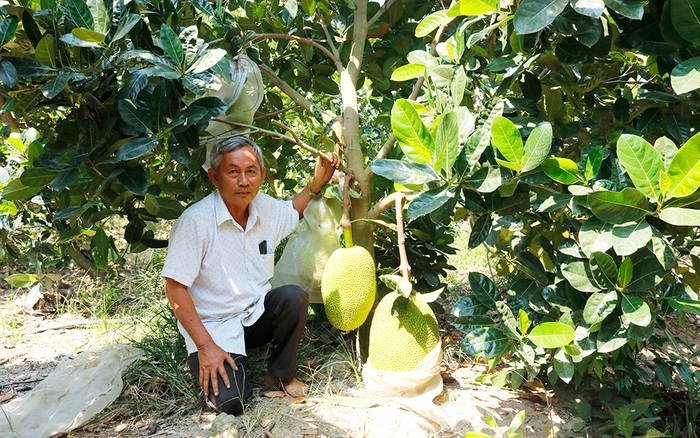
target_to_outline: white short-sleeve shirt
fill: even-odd
[[[167,255],[161,275],[187,286],[200,319],[216,344],[229,353],[246,355],[243,327],[252,325],[264,312],[264,296],[271,288],[270,282],[274,268],[274,251],[278,244],[296,228],[299,222],[299,215],[290,202],[278,200],[261,193],[256,196],[249,206],[249,217],[245,230],[233,219],[217,190],[186,209],[171,230]],[[185,338],[188,354],[196,352],[198,348],[179,322],[179,330]]]

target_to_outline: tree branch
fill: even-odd
[[[260,71],[269,78],[271,84],[278,88],[295,102],[300,107],[313,115],[314,113],[314,103],[306,98],[275,74],[270,67],[264,64],[259,64]],[[339,117],[330,111],[317,109],[316,110],[320,113],[324,123],[330,123],[331,121],[335,121],[332,128],[338,138],[342,138],[342,129]]]
[[[400,192],[400,196],[395,197],[396,216],[397,228],[397,241],[399,249],[400,259],[400,270],[404,279],[410,282],[411,268],[408,259],[406,250],[403,215],[403,204],[404,194]]]
[[[334,64],[339,73],[343,70],[342,64],[337,56],[332,53],[325,47],[319,43],[310,39],[300,37],[293,35],[286,34],[266,33],[261,34],[256,34],[251,36],[249,40],[254,40],[263,38],[284,39],[292,40],[301,43],[307,44],[317,48],[329,57]]]
[[[233,127],[247,128],[251,132],[257,132],[271,136],[288,142],[297,144],[301,148],[317,156],[322,156],[330,161],[329,153],[327,152],[321,151],[305,143],[297,137],[290,128],[278,121],[274,120],[271,122],[293,134],[293,138],[274,131],[268,130],[251,125],[233,122],[223,119],[215,118],[214,121],[226,124]],[[346,167],[342,164],[337,168],[343,172],[347,172]],[[205,140],[203,142],[215,140],[213,137],[212,139]]]
[[[377,220],[381,214],[395,204],[397,198],[404,198],[410,200],[415,196],[408,196],[402,192],[394,192],[380,200],[369,210],[368,215],[368,219]]]
[[[397,0],[388,0],[367,23],[368,27],[368,28],[374,24],[393,4]]]
[[[333,42],[333,39],[328,30],[328,28],[323,17],[321,17],[320,22],[326,36],[329,45],[332,51],[336,58],[340,59],[340,55],[338,50]]]

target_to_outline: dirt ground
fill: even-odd
[[[518,411],[525,410],[525,423],[521,430],[527,437],[560,437],[583,436],[573,431],[583,429],[583,423],[570,410],[558,405],[555,398],[547,401],[547,394],[518,393],[477,383],[476,379],[483,371],[483,366],[454,363],[444,365],[444,391],[435,399],[436,411],[449,421],[452,431],[441,430],[438,424],[393,401],[365,396],[360,385],[347,383],[353,371],[341,361],[329,370],[327,381],[312,381],[310,396],[300,401],[289,397],[269,398],[260,393],[245,413],[237,417],[224,416],[219,419],[204,406],[200,411],[171,415],[165,418],[126,418],[122,415],[107,415],[80,428],[58,436],[64,438],[111,437],[232,437],[231,431],[236,429],[239,437],[367,437],[371,438],[412,437],[462,437],[466,431],[479,431],[498,436],[486,423],[486,418],[492,415],[499,426],[507,426]],[[96,350],[116,339],[116,330],[85,325],[85,320],[54,319],[50,315],[18,313],[16,302],[10,306],[6,303],[0,306],[4,334],[0,339],[0,400],[4,403],[26,393],[54,370],[57,365],[85,351]],[[222,421],[229,424],[229,434],[211,432]]]

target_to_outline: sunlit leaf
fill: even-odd
[[[649,325],[651,321],[651,312],[648,304],[639,297],[627,294],[622,294],[621,301],[621,308],[623,313],[622,317],[623,321],[627,321],[638,326],[645,327]]]
[[[391,118],[392,129],[403,152],[409,159],[419,164],[430,163],[430,150],[432,150],[433,139],[430,133],[420,118],[414,106],[408,101],[404,99],[400,99],[394,105],[392,109]]]
[[[679,150],[672,159],[667,172],[671,183],[671,187],[668,193],[668,197],[682,197],[692,195],[700,186],[700,134],[696,134],[685,143]]]
[[[596,324],[601,322],[611,314],[617,305],[618,300],[616,291],[610,291],[606,293],[598,292],[591,295],[588,299],[584,308],[583,317],[588,324]]]
[[[521,35],[537,32],[541,30],[553,22],[559,14],[563,12],[569,2],[568,0],[523,0],[519,5],[515,13],[514,20],[514,26],[517,33]]]
[[[544,322],[534,327],[527,338],[534,344],[539,347],[546,348],[560,348],[570,343],[574,340],[575,332],[573,328],[565,324],[557,322]]]
[[[593,192],[588,195],[588,200],[591,211],[596,217],[606,222],[617,224],[623,224],[629,222],[636,222],[642,220],[646,215],[650,213],[648,198],[638,190],[629,187],[620,192],[614,192],[605,190]]]
[[[560,183],[568,185],[578,183],[581,179],[578,167],[575,162],[567,158],[548,158],[543,161],[541,167],[545,174],[550,178]]]
[[[618,158],[632,180],[636,188],[648,197],[652,198],[658,202],[662,199],[660,188],[660,173],[664,168],[664,164],[661,156],[652,145],[640,137],[634,135],[624,134],[618,138],[617,147]]]

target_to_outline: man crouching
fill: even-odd
[[[252,386],[246,379],[245,366],[246,350],[272,342],[272,351],[268,365],[267,383],[279,385],[285,392],[294,397],[306,394],[309,386],[296,379],[297,353],[307,319],[308,296],[301,288],[291,285],[271,289],[270,281],[273,275],[275,247],[296,228],[308,204],[330,180],[339,162],[334,154],[332,162],[319,157],[309,184],[291,202],[278,200],[258,192],[266,173],[260,148],[247,137],[235,136],[223,140],[213,147],[208,176],[218,189],[185,210],[171,231],[168,251],[161,276],[166,279],[166,295],[178,320],[178,326],[186,342],[191,373],[198,380],[209,406],[218,411],[233,414],[241,413],[244,403],[252,394]]]

